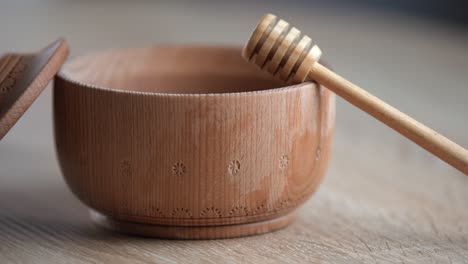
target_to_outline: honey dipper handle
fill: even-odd
[[[367,92],[325,67],[319,63],[315,63],[309,73],[309,77],[331,90],[352,104],[361,109],[414,142],[468,176],[468,151],[430,128],[422,124],[376,97]]]

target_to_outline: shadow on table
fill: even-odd
[[[65,184],[61,182],[60,184],[56,183],[52,185],[30,186],[26,188],[18,188],[7,190],[0,188],[0,238],[9,236],[21,244],[38,243],[40,239],[44,243],[56,241],[58,243],[68,243],[71,241],[86,241],[94,243],[104,243],[116,244],[124,242],[153,241],[167,241],[169,240],[150,238],[141,236],[121,234],[98,227],[93,224],[89,216],[87,207],[74,197]]]

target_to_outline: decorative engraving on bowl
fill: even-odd
[[[11,91],[11,89],[15,86],[16,82],[16,81],[19,77],[24,71],[26,67],[26,64],[22,61],[24,60],[20,58],[19,60],[14,67],[0,84],[0,94],[5,94]]]
[[[171,217],[176,218],[192,218],[192,214],[189,209],[185,208],[175,208],[172,210]]]
[[[219,218],[242,217],[268,214],[275,213],[295,207],[295,206],[308,195],[304,194],[296,201],[288,197],[273,205],[271,209],[267,207],[265,202],[258,204],[251,208],[240,205],[232,207],[224,216],[219,208],[213,207],[208,207],[200,211],[193,213],[201,218],[208,219]],[[162,218],[192,218],[194,217],[190,209],[181,207],[174,208],[165,214],[160,208],[151,205],[139,213],[143,216]],[[131,161],[126,158],[119,163],[120,174],[125,178],[133,177],[133,167]],[[229,163],[228,170],[229,174],[232,176],[239,174],[241,167],[240,160],[233,160]],[[176,162],[172,167],[172,173],[177,176],[183,176],[187,171],[186,166],[181,162]],[[289,159],[288,155],[282,155],[279,160],[279,167],[283,170],[287,168],[289,164]],[[320,159],[321,149],[317,147],[315,159]],[[129,204],[126,208],[132,211]],[[136,211],[131,214],[137,213]]]
[[[172,173],[177,176],[181,176],[185,174],[186,172],[186,167],[183,163],[179,162],[176,162],[172,167]]]
[[[9,92],[12,89],[16,82],[15,79],[14,79],[9,76],[1,83],[0,89],[0,93],[5,94]]]
[[[282,200],[275,206],[274,211],[276,212],[287,209],[294,206],[294,201],[292,199],[288,198]]]
[[[22,59],[20,57],[20,59],[13,70],[12,71],[13,74],[17,76],[23,72],[26,68],[26,65]]]
[[[268,210],[265,204],[266,203],[263,203],[258,205],[254,208],[253,213],[253,215],[268,213]]]
[[[284,155],[280,158],[279,163],[279,168],[282,169],[286,169],[288,167],[289,161],[289,157],[286,155]]]
[[[125,178],[128,178],[132,176],[133,172],[133,170],[131,162],[128,160],[122,160],[120,163],[120,171],[121,175]]]
[[[229,212],[229,216],[233,217],[238,216],[245,216],[249,215],[249,209],[248,211],[247,207],[241,206],[234,206]]]
[[[229,165],[228,168],[229,174],[233,176],[237,175],[239,173],[241,166],[240,162],[237,160],[232,160]]]
[[[202,211],[200,215],[201,217],[214,218],[218,218],[222,217],[221,211],[217,208],[213,207],[208,207],[210,208],[206,208],[203,210]]]
[[[147,216],[156,217],[164,217],[164,215],[160,208],[154,206],[150,206],[143,209],[143,215]]]

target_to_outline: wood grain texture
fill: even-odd
[[[464,263],[468,258],[468,227],[465,207],[468,196],[465,191],[468,185],[462,176],[408,147],[407,143],[392,139],[396,149],[403,148],[401,155],[413,162],[404,162],[391,148],[381,143],[351,140],[339,137],[340,146],[334,154],[333,169],[318,192],[298,212],[296,220],[288,227],[277,232],[237,239],[202,241],[181,241],[152,239],[123,235],[94,227],[89,220],[87,208],[74,198],[60,179],[60,173],[54,169],[54,176],[49,176],[50,170],[37,170],[39,166],[56,167],[55,161],[47,157],[38,157],[34,151],[22,155],[32,163],[25,173],[36,176],[37,180],[17,174],[16,184],[2,185],[0,195],[0,255],[5,263],[59,263],[63,262],[78,263],[100,262],[111,263],[154,263],[165,262],[174,263],[187,262],[210,263],[230,262],[239,263],[316,263]],[[370,164],[363,164],[362,155],[373,159]],[[454,180],[441,182],[440,175],[446,175]],[[358,148],[360,155],[349,155]],[[3,182],[12,182],[4,175]],[[424,187],[417,183],[425,179]],[[381,171],[382,166],[387,166],[387,170]],[[380,152],[384,147],[389,152]]]
[[[119,234],[94,227],[89,219],[88,210],[69,190],[58,167],[53,141],[52,110],[52,87],[50,84],[21,119],[0,143],[0,262],[9,264],[40,263],[50,264],[61,263],[253,263],[352,263],[468,263],[468,213],[466,204],[468,200],[468,182],[466,177],[340,98],[337,98],[337,124],[329,170],[320,188],[298,211],[295,221],[285,229],[261,235],[233,239],[202,241],[187,241],[144,238]],[[328,48],[324,55],[338,72],[367,87],[370,91],[463,145],[468,146],[468,122],[460,122],[465,117],[468,79],[468,31],[393,13],[376,13],[361,9],[341,9],[324,8],[318,5],[311,9],[278,1],[270,1],[267,8],[313,30],[313,36]],[[171,42],[235,43],[242,45],[251,26],[265,10],[265,4],[239,1],[180,2],[142,1],[63,1],[43,1],[32,6],[14,1],[3,1],[0,8],[0,28],[4,37],[0,43],[0,50],[31,50],[39,47],[61,32],[72,42],[72,57],[103,49],[132,47]],[[96,23],[97,17],[106,23]],[[169,24],[178,30],[168,29]]]
[[[65,40],[59,39],[45,48],[35,53],[29,54],[8,54],[0,58],[0,141],[31,105],[59,70],[68,55],[68,46]]]
[[[114,51],[85,57],[67,64],[59,74],[54,86],[54,106],[55,134],[58,157],[65,178],[72,191],[86,204],[98,212],[115,220],[103,221],[104,217],[94,217],[97,222],[126,232],[175,238],[212,238],[229,237],[259,233],[284,227],[293,217],[283,218],[299,207],[317,188],[327,169],[334,129],[335,107],[333,93],[312,83],[282,88],[284,84],[260,72],[241,59],[239,48],[193,47],[162,47],[136,50]],[[138,223],[142,223],[142,228],[133,228]]]
[[[321,52],[317,45],[313,44],[311,39],[284,21],[271,14],[267,14],[261,19],[244,48],[242,54],[245,60],[249,61],[281,80],[293,83],[300,83],[308,79],[318,82],[355,106],[361,109],[420,146],[462,172],[468,176],[468,151],[452,141],[376,97],[327,68],[320,64],[319,60]],[[293,33],[292,38],[284,37]],[[269,64],[274,64],[273,68]]]

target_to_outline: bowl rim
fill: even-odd
[[[119,89],[93,84],[78,80],[72,77],[70,73],[66,70],[66,66],[70,65],[76,59],[83,57],[89,57],[105,53],[136,50],[146,49],[175,48],[184,49],[201,48],[235,50],[241,51],[243,49],[239,46],[227,45],[196,45],[162,44],[146,47],[112,49],[108,49],[101,51],[99,51],[77,57],[70,61],[65,63],[55,77],[74,85],[89,89],[107,92],[120,94],[165,97],[201,97],[224,96],[249,95],[264,94],[272,94],[281,93],[292,90],[304,88],[311,86],[314,88],[318,88],[322,86],[314,81],[309,82],[305,82],[298,84],[290,84],[284,83],[284,86],[260,90],[259,90],[213,93],[176,93],[154,92],[146,92],[140,91]]]

